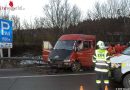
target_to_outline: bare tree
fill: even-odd
[[[61,26],[62,23],[59,23],[62,21],[62,17],[61,17],[63,13],[64,12],[60,12],[64,10],[62,10],[63,8],[63,6],[60,0],[50,0],[50,3],[48,4],[44,7],[44,10],[46,17],[45,21],[46,19],[46,24],[50,27],[57,27],[61,28],[62,24]]]
[[[40,28],[44,28],[45,26],[45,18],[41,17],[39,19]]]
[[[101,18],[102,16],[102,12],[101,7],[98,1],[97,3],[96,1],[95,6],[95,14],[94,15],[96,16],[93,16],[97,19]]]
[[[35,17],[34,20],[34,28],[37,29],[40,27],[39,20],[39,18]]]
[[[31,20],[30,19],[29,25],[29,29],[35,29],[34,26],[34,22]]]
[[[91,13],[94,13],[90,10],[88,10],[86,14],[86,19],[93,19],[93,14]]]
[[[13,29],[16,30],[20,30],[20,18],[17,16],[12,16],[11,19],[13,22]]]
[[[94,19],[99,19],[104,17],[107,18],[118,18],[120,16],[124,17],[128,17],[130,13],[128,12],[130,12],[129,7],[130,9],[130,0],[107,0],[107,2],[106,3],[102,3],[102,4],[98,2],[96,2],[94,11],[91,10],[92,13],[87,13],[90,15],[88,16],[93,16]]]
[[[10,16],[9,18],[9,11],[7,10],[0,10],[0,18],[9,20]]]
[[[70,17],[71,17],[70,13],[71,15],[70,5],[68,4],[68,0],[66,0],[64,3],[63,8],[63,12],[64,10],[63,14],[62,18],[63,16],[62,22],[64,23],[62,23],[64,27],[65,28],[69,27],[71,21]]]
[[[81,14],[81,12],[77,6],[75,6],[77,5],[73,6],[71,13],[71,18],[70,18],[72,26],[73,25],[77,25],[78,23],[79,21],[80,23],[81,18],[80,20]]]
[[[30,27],[29,23],[25,20],[23,22],[23,28],[26,29],[30,29]]]
[[[66,27],[67,29],[72,22],[73,20],[74,22],[72,23],[76,23],[78,22],[81,15],[81,13],[79,9],[77,8],[79,7],[74,6],[72,10],[68,2],[68,0],[63,0],[65,1],[61,0],[50,0],[49,4],[45,5],[45,7],[43,9],[45,13],[46,16],[44,20],[45,20],[46,25],[49,27],[57,27],[62,29],[63,31]]]
[[[117,16],[117,10],[119,9],[118,4],[119,6],[119,0],[108,0],[107,3],[108,7],[108,11],[109,17],[114,18],[118,17]]]
[[[107,9],[109,16],[109,17],[116,18],[120,16],[125,17],[127,17],[129,14],[129,10],[130,6],[129,3],[130,5],[130,0],[108,0],[106,4],[107,4],[108,8],[108,11]]]
[[[121,16],[124,16],[122,17],[127,16],[129,15],[129,7],[130,9],[129,4],[129,0],[121,0],[120,3],[120,8]]]
[[[108,18],[109,16],[109,14],[108,5],[105,3],[101,5],[102,17]]]
[[[26,20],[24,20],[22,24],[22,28],[27,30],[34,29],[35,29],[36,26],[35,26],[33,21],[30,20],[29,22]]]
[[[45,20],[45,19],[41,17],[39,18],[35,17],[34,20],[34,28],[36,29],[40,28],[44,28]]]

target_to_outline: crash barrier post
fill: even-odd
[[[108,87],[109,86],[105,85],[105,90],[108,90]]]
[[[80,90],[84,90],[83,85],[80,85]]]

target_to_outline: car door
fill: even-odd
[[[83,41],[83,48],[82,49],[78,51],[78,58],[79,60],[82,65],[83,66],[87,67],[91,67],[93,63],[92,62],[92,57],[94,53],[94,51],[93,42],[89,40],[85,41]]]

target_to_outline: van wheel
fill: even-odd
[[[130,88],[130,74],[128,74],[124,77],[123,82],[123,86],[126,88]]]
[[[81,68],[81,64],[78,62],[74,62],[71,67],[71,70],[74,72],[79,72]]]

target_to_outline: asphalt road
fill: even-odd
[[[48,75],[35,73],[28,71],[27,71],[20,69],[14,69],[12,70],[0,70],[0,90],[80,90],[80,85],[83,85],[84,90],[96,90],[95,77],[95,73],[93,72],[77,73],[60,73],[53,75]],[[118,88],[122,86],[121,85],[113,82],[111,82],[109,90],[117,90],[114,88]]]

